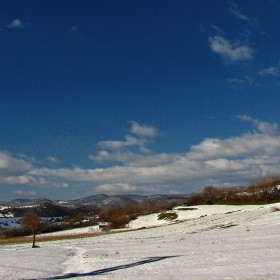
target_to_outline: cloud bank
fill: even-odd
[[[242,135],[224,139],[214,138],[207,138],[184,153],[143,153],[130,150],[133,146],[144,147],[155,137],[160,135],[154,127],[142,126],[135,122],[131,122],[131,132],[136,135],[132,141],[128,136],[125,141],[104,141],[97,144],[104,149],[95,155],[91,155],[91,159],[100,164],[105,163],[110,167],[93,169],[80,167],[68,168],[59,168],[37,167],[26,160],[13,157],[7,152],[0,152],[0,183],[10,185],[22,185],[40,188],[55,188],[68,187],[82,182],[92,184],[94,193],[164,193],[179,193],[200,190],[204,185],[209,183],[221,186],[228,185],[246,184],[253,178],[261,176],[267,172],[277,173],[280,166],[280,132],[277,124],[272,124],[254,119],[247,115],[236,116],[237,121],[248,122],[255,129]]]

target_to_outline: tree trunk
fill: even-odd
[[[33,243],[32,248],[35,248],[36,247],[35,242],[35,234],[33,232]]]

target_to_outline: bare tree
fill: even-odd
[[[23,217],[21,220],[21,225],[22,227],[30,232],[32,232],[31,233],[33,237],[33,241],[32,248],[34,248],[39,247],[35,245],[35,239],[39,229],[41,225],[41,219],[34,211],[30,210],[28,210],[23,216]]]
[[[216,190],[212,185],[208,185],[204,187],[203,192],[204,197],[207,199],[207,204],[212,204],[212,200],[215,199]]]

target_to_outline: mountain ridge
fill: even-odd
[[[111,205],[117,208],[121,208],[127,201],[133,204],[137,204],[142,202],[146,200],[150,200],[154,201],[159,204],[164,203],[170,202],[172,200],[176,200],[182,203],[186,201],[188,197],[193,194],[156,194],[148,196],[128,194],[114,195],[98,194],[71,200],[52,200],[44,198],[29,199],[21,198],[16,199],[6,202],[0,201],[0,206],[5,207],[25,207],[35,205],[39,203],[48,203],[60,206],[72,208],[78,208],[83,207],[100,210],[104,208],[109,205]]]

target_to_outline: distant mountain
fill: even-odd
[[[99,194],[101,195],[94,195],[86,197],[80,199],[72,200],[65,202],[64,201],[62,205],[75,208],[80,207],[86,207],[98,209],[102,209],[109,205],[111,205],[118,208],[122,207],[125,203],[126,202],[131,202],[132,204],[136,204],[141,202],[148,198],[146,197],[148,196],[128,195],[118,195],[110,196],[103,194]]]
[[[15,199],[7,203],[7,206],[19,207],[26,206],[31,206],[40,203],[45,202],[54,204],[52,203],[55,203],[51,200],[43,198],[40,198],[36,199]]]
[[[121,195],[116,195],[110,196],[103,194],[98,195],[94,195],[79,199],[66,201],[55,201],[55,202],[64,206],[67,206],[72,208],[85,207],[96,209],[102,209],[109,205],[111,205],[117,208],[121,208],[127,201],[133,204],[137,204],[142,202],[145,200],[149,199],[161,204],[169,202],[174,199],[181,203],[183,203],[191,194],[173,195],[153,195],[149,196],[131,195],[127,194]]]
[[[61,200],[51,200],[43,198],[35,199],[15,199],[11,201],[7,202],[0,202],[0,211],[2,207],[11,207],[16,208],[30,206],[42,203],[50,204],[58,206],[70,208],[74,209],[83,207],[84,208],[96,209],[99,210],[104,208],[109,205],[111,205],[117,208],[121,208],[127,201],[133,204],[137,204],[149,199],[159,204],[167,203],[174,199],[181,203],[185,202],[191,194],[165,195],[157,195],[145,196],[125,194],[123,195],[115,195],[111,196],[103,194],[94,195],[78,199],[65,201]]]

